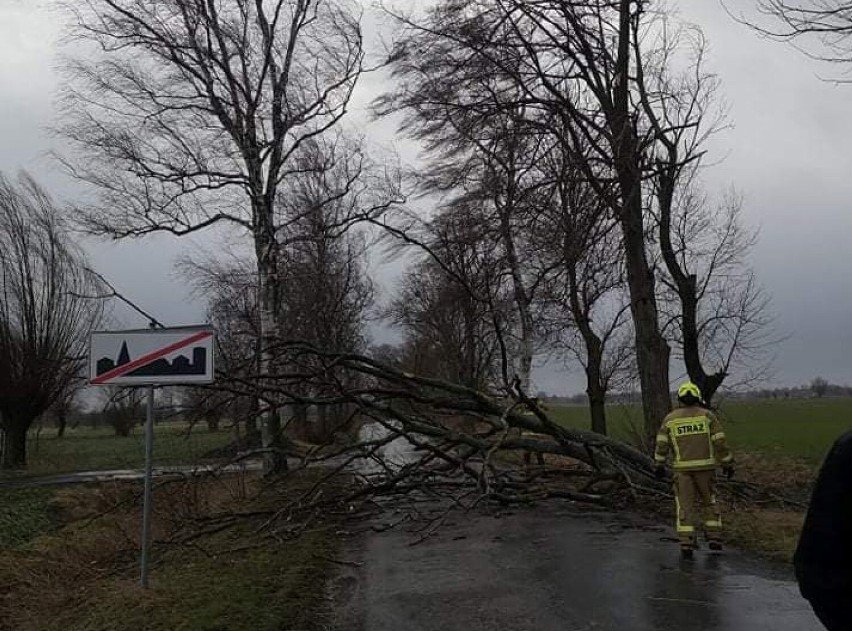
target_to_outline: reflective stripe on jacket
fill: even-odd
[[[681,471],[693,471],[713,469],[717,466],[732,463],[733,456],[728,448],[724,432],[719,420],[711,411],[695,406],[677,408],[666,416],[657,435],[655,453],[655,461],[660,464],[665,463],[670,452],[672,456],[672,468]]]

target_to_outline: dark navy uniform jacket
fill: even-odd
[[[852,430],[837,439],[828,454],[819,473],[794,559],[797,579],[803,596],[809,599],[835,596],[852,600]]]

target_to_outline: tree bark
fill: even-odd
[[[597,344],[591,343],[588,353],[588,359],[586,368],[587,382],[586,390],[589,402],[591,419],[591,431],[607,436],[607,423],[605,406],[606,390],[602,373],[602,351],[599,339]]]
[[[0,468],[7,470],[25,469],[27,465],[27,428],[31,424],[32,420],[28,422],[24,419],[10,417],[4,414],[6,421],[4,425],[5,429],[5,434],[4,447],[0,464]]]
[[[669,386],[669,363],[670,349],[660,330],[653,272],[648,262],[646,251],[642,194],[641,154],[635,129],[629,113],[630,102],[628,77],[630,69],[631,7],[635,0],[620,0],[619,42],[615,76],[617,81],[613,88],[613,110],[609,116],[614,146],[614,165],[621,193],[621,207],[618,214],[623,237],[628,285],[631,298],[631,313],[635,328],[637,365],[642,395],[646,448],[650,448],[653,438],[662,419],[671,409]]]
[[[274,365],[274,356],[272,347],[276,336],[275,297],[276,287],[267,262],[259,258],[258,264],[261,301],[260,334],[260,375],[261,379],[267,378],[272,372]],[[281,425],[278,410],[270,408],[265,402],[260,400],[259,404],[262,411],[260,417],[262,447],[265,451],[264,458],[264,471],[268,474],[275,474],[286,471],[287,465],[286,460],[281,453]]]
[[[278,252],[273,213],[273,202],[268,195],[255,198],[253,205],[253,210],[255,226],[254,233],[258,273],[260,311],[259,350],[259,371],[261,380],[269,378],[275,367],[275,359],[274,346],[279,334],[278,319],[279,296]],[[266,474],[276,474],[287,470],[287,462],[281,451],[281,425],[279,411],[272,408],[263,401],[258,401],[261,409],[261,440],[264,451],[264,470]],[[262,177],[258,168],[253,179],[257,190],[262,189]]]
[[[605,403],[605,394],[596,389],[590,387],[587,391],[589,402],[591,421],[591,431],[607,437],[608,433]]]
[[[510,196],[501,212],[501,234],[511,274],[514,300],[518,310],[521,337],[520,342],[520,354],[517,364],[519,377],[522,391],[527,394],[535,394],[529,392],[531,381],[531,372],[534,349],[534,323],[530,307],[531,299],[524,282],[521,265],[512,232],[512,228],[510,220],[511,209],[514,204]]]

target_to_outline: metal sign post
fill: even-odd
[[[148,589],[148,573],[150,537],[151,494],[152,488],[153,456],[154,421],[154,385],[148,386],[146,427],[145,434],[145,465],[144,488],[143,513],[141,540],[141,576],[140,581],[142,589]]]
[[[212,382],[214,373],[213,363],[214,333],[210,326],[154,329],[150,329],[93,333],[90,342],[90,384],[95,385],[147,386],[147,413],[145,433],[145,461],[143,510],[140,547],[141,551],[141,588],[147,589],[150,563],[151,509],[153,474],[154,407],[154,385],[177,385]]]

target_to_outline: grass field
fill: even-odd
[[[788,457],[817,465],[835,438],[852,426],[852,398],[735,401],[721,404],[721,413],[733,450]],[[44,430],[37,440],[33,434],[28,444],[29,476],[82,470],[138,468],[144,465],[144,436],[141,426],[129,437],[117,437],[110,428],[81,428],[70,430],[59,440],[54,430]],[[183,424],[156,425],[154,456],[156,465],[193,464],[207,451],[228,444],[234,435],[228,430],[209,433],[205,427],[190,428]],[[611,436],[626,440],[641,426],[641,408],[636,405],[613,405],[608,407],[608,419]],[[571,427],[589,428],[588,407],[578,406],[550,406],[549,413],[557,421]]]
[[[87,470],[137,468],[144,466],[145,453],[143,428],[139,427],[128,437],[119,437],[109,428],[96,429],[81,427],[74,430],[69,429],[63,438],[57,438],[55,430],[44,430],[38,438],[31,434],[28,444],[28,475],[35,475]],[[229,444],[234,435],[228,430],[209,432],[206,427],[198,426],[190,431],[187,425],[179,424],[155,425],[154,460],[156,465],[195,464],[206,451]]]
[[[779,455],[803,460],[815,464],[821,460],[832,443],[840,434],[852,428],[852,398],[827,398],[823,399],[807,399],[736,401],[724,403],[720,406],[722,419],[731,445],[734,450]],[[641,422],[641,410],[638,406],[617,405],[608,407],[608,420],[611,436],[628,440],[631,434],[631,429],[639,427]],[[588,409],[584,406],[552,406],[549,411],[553,419],[570,427],[589,428]]]

